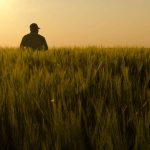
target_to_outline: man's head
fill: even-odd
[[[30,29],[31,33],[38,33],[39,29],[40,29],[36,23],[32,23],[30,26]]]

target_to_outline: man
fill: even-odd
[[[48,46],[46,41],[44,37],[38,34],[39,30],[40,29],[36,23],[32,23],[30,26],[30,30],[31,32],[23,37],[20,45],[20,48],[30,48],[34,50],[48,50]]]

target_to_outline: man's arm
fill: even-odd
[[[43,41],[44,43],[43,42],[44,46],[44,50],[48,50],[48,46],[46,41],[44,37]]]
[[[25,47],[26,45],[26,40],[24,36],[21,41],[20,46],[21,49]]]

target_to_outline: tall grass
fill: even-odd
[[[29,149],[40,150],[64,150],[68,149],[75,150],[79,149],[116,150],[149,150],[150,148],[150,62],[150,49],[146,48],[102,48],[91,47],[87,48],[53,48],[46,52],[34,52],[30,50],[22,51],[18,49],[1,49],[0,52],[0,149],[31,150]]]

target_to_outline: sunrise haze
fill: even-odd
[[[150,0],[0,0],[0,17],[1,21],[0,28],[0,45],[3,46],[18,47],[20,43],[22,36],[29,33],[29,25],[35,21],[41,28],[39,33],[44,36],[47,40],[49,47],[74,46],[86,46],[90,45],[107,46],[150,46]]]

